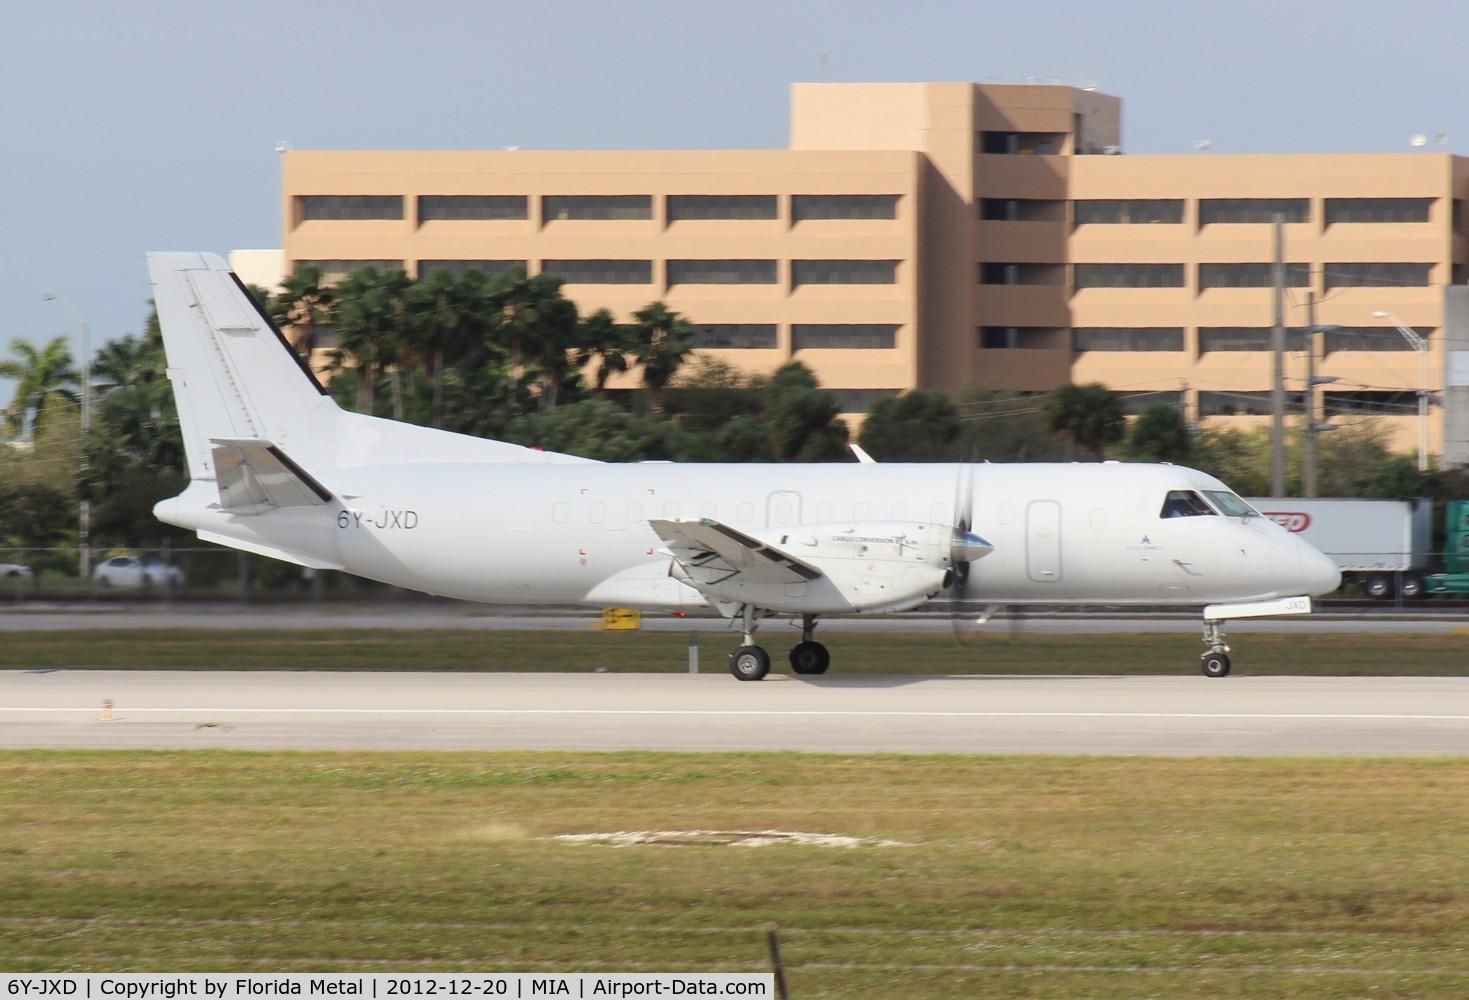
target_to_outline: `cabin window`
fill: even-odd
[[[737,519],[740,524],[748,525],[751,524],[754,518],[754,505],[750,502],[746,501],[740,503],[737,508]]]
[[[589,518],[592,524],[600,524],[604,522],[606,518],[606,505],[602,502],[593,502],[589,508]]]
[[[565,502],[556,502],[553,506],[552,513],[553,521],[558,524],[567,524],[569,517],[569,504]]]
[[[626,519],[629,524],[639,524],[644,520],[643,505],[638,502],[632,502],[627,505],[626,512]]]
[[[1160,514],[1161,518],[1168,518],[1212,515],[1216,513],[1196,492],[1187,490],[1176,490],[1168,492]]]

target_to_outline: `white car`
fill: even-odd
[[[33,574],[30,567],[21,564],[0,562],[0,578],[14,578],[29,577]]]
[[[185,578],[182,571],[157,559],[144,560],[134,556],[115,556],[96,566],[93,572],[93,580],[100,586],[106,588],[130,588],[159,585],[176,588],[184,586]]]

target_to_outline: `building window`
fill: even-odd
[[[1417,392],[1413,390],[1383,391],[1377,390],[1354,390],[1350,391],[1327,391],[1323,393],[1323,408],[1327,417],[1342,414],[1406,415],[1417,412],[1418,399]]]
[[[982,154],[1001,154],[1050,155],[1059,154],[1063,151],[1067,133],[984,131],[979,133],[978,148]]]
[[[1091,224],[1178,224],[1183,222],[1184,203],[1182,199],[1158,199],[1154,200],[1079,200],[1074,203],[1074,221],[1076,225]]]
[[[309,266],[318,269],[320,283],[326,285],[335,284],[346,279],[354,272],[370,268],[382,273],[405,271],[404,260],[331,260],[307,259],[294,261],[294,270]]]
[[[1065,202],[1056,200],[1001,198],[983,198],[980,203],[980,219],[986,221],[1064,222],[1064,212]]]
[[[404,216],[404,198],[398,195],[388,196],[365,195],[355,196],[298,196],[298,201],[301,221],[403,220]]]
[[[816,349],[893,349],[896,345],[897,324],[792,324],[792,351]]]
[[[833,284],[867,284],[871,285],[896,284],[896,269],[899,262],[895,260],[793,260],[792,265],[792,277],[794,285]]]
[[[1184,288],[1184,264],[1133,264],[1111,263],[1107,264],[1074,264],[1074,282],[1076,288]]]
[[[695,327],[692,344],[695,348],[706,349],[773,349],[777,347],[777,329],[775,324],[703,324]]]
[[[1252,223],[1273,223],[1277,215],[1283,216],[1286,223],[1303,223],[1309,221],[1309,198],[1288,198],[1284,199],[1201,199],[1199,207],[1199,220],[1201,225]]]
[[[1429,221],[1429,212],[1434,199],[1430,198],[1327,198],[1325,204],[1325,221],[1328,226],[1338,223],[1425,223]]]
[[[1255,327],[1247,328],[1225,327],[1215,328],[1205,327],[1199,329],[1199,353],[1241,351],[1270,351],[1272,327]],[[1305,331],[1297,329],[1286,329],[1286,351],[1305,351],[1307,347]]]
[[[1093,351],[1100,352],[1173,352],[1184,350],[1184,328],[1165,328],[1076,328],[1073,332],[1074,349],[1079,352]]]
[[[547,222],[559,220],[588,220],[597,221],[620,220],[648,220],[652,218],[652,197],[648,195],[564,196],[543,196],[542,201],[543,220]]]
[[[1183,405],[1183,395],[1181,391],[1151,391],[1153,392],[1121,393],[1115,394],[1121,402],[1125,411],[1129,414],[1139,414],[1150,407],[1160,404],[1165,404],[1181,409]]]
[[[1263,288],[1274,287],[1274,266],[1270,263],[1204,263],[1199,265],[1199,289],[1226,288]],[[1310,265],[1305,263],[1287,263],[1285,267],[1285,283],[1287,287],[1308,287],[1310,283]]]
[[[1324,264],[1327,288],[1386,286],[1413,287],[1427,287],[1430,283],[1429,278],[1432,265],[1426,263],[1372,262],[1335,262]]]
[[[667,280],[670,285],[693,284],[775,284],[777,280],[777,262],[773,260],[668,260],[667,265]]]
[[[1415,349],[1395,327],[1368,327],[1364,328],[1342,328],[1327,331],[1324,336],[1326,353],[1345,351],[1379,352],[1384,351],[1409,351]],[[1426,339],[1433,331],[1428,328],[1414,328],[1416,333]]]
[[[542,273],[562,278],[566,283],[579,284],[650,284],[652,280],[652,262],[648,260],[543,260]]]
[[[879,400],[898,397],[904,391],[900,389],[869,389],[831,389],[826,391],[836,398],[840,413],[868,413]]]
[[[990,349],[1062,349],[1068,346],[1067,329],[1052,327],[1018,327],[984,326],[979,328],[979,343],[981,348]]]
[[[490,279],[516,268],[525,270],[528,263],[524,260],[467,260],[419,260],[418,265],[418,278],[423,279],[437,273],[446,273],[454,276],[473,271],[481,274]]]
[[[1271,415],[1272,410],[1272,396],[1271,392],[1251,391],[1228,392],[1224,391],[1199,391],[1199,416]]]
[[[1063,285],[1065,280],[1065,266],[1058,264],[1012,263],[985,262],[980,264],[980,283],[987,285]]]
[[[896,218],[897,195],[794,195],[792,199],[793,216],[795,221],[818,220],[890,220]]]
[[[672,195],[667,198],[668,221],[703,220],[775,220],[778,216],[776,195]]]
[[[425,195],[418,198],[419,222],[442,221],[526,220],[528,216],[528,197],[523,195],[505,196],[435,196]]]

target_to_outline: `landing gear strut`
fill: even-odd
[[[765,649],[755,643],[755,635],[762,612],[753,605],[744,605],[740,611],[743,640],[741,646],[730,654],[730,672],[741,681],[760,681],[769,673],[771,660]],[[802,616],[802,640],[790,652],[789,661],[794,672],[799,675],[817,675],[825,673],[831,662],[830,653],[824,645],[813,638],[818,616],[809,614]]]
[[[1220,621],[1205,619],[1203,642],[1210,648],[1201,655],[1201,670],[1206,677],[1217,678],[1227,677],[1231,669],[1231,662],[1228,655],[1229,647],[1223,640],[1223,634]]]
[[[758,625],[758,610],[754,605],[746,604],[741,607],[743,642],[730,656],[730,670],[734,677],[743,681],[760,681],[768,674],[770,667],[770,657],[763,648],[755,644],[754,638]]]

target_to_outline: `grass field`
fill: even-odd
[[[777,754],[320,754],[13,752],[0,754],[0,968],[9,971],[767,971],[764,925],[778,924],[794,998],[929,998],[1054,996],[1457,997],[1469,992],[1469,841],[1469,765],[1456,761],[1404,761],[878,757]],[[688,829],[809,831],[899,841],[901,846],[573,846],[541,839],[563,833]]]
[[[280,630],[148,629],[102,631],[20,631],[0,633],[0,670],[51,668],[275,670],[589,671],[598,667],[618,671],[687,671],[687,635],[673,632],[603,632],[589,628],[584,631],[498,631],[367,629]],[[1013,634],[1005,624],[1002,631],[974,634],[959,643],[949,634],[843,632],[823,629],[820,635],[833,651],[833,671],[842,674],[901,673],[998,673],[1171,674],[1196,672],[1202,643],[1191,634],[1075,635]],[[1234,637],[1235,672],[1335,675],[1469,675],[1469,635],[1360,634],[1242,634]],[[726,653],[738,643],[734,635],[705,633],[700,644],[703,670],[724,670]],[[760,632],[780,670],[784,668],[784,651],[800,634],[780,625]]]

